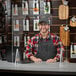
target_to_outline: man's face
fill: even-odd
[[[50,26],[47,24],[45,24],[41,25],[40,23],[39,28],[40,32],[45,33],[49,30]]]

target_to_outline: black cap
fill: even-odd
[[[48,24],[49,26],[49,23],[50,25],[49,20],[44,19],[40,19],[39,24],[43,25],[44,23],[44,25]]]

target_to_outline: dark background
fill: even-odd
[[[13,41],[12,43],[12,36],[15,35],[19,35],[20,37],[20,48],[19,48],[21,53],[23,52],[25,48],[24,47],[24,38],[23,40],[25,32],[26,34],[32,36],[38,32],[33,31],[33,20],[37,15],[33,15],[32,5],[33,7],[32,3],[33,5],[33,0],[27,0],[29,3],[29,15],[24,16],[22,15],[20,10],[18,11],[19,13],[19,15],[15,17],[16,16],[12,16],[11,12],[12,13],[11,3],[12,4],[17,3],[19,8],[21,9],[21,1],[23,0],[9,0],[7,1],[11,4],[7,6],[9,6],[11,7],[6,9],[11,11],[7,12],[11,14],[6,15],[9,16],[7,17],[6,18],[5,15],[2,17],[5,17],[5,26],[0,28],[0,36],[2,36],[3,42],[4,43],[0,44],[0,47],[1,51],[4,50],[6,50],[7,55],[7,59],[12,58],[8,56],[12,54],[7,54],[11,52],[10,50],[12,49],[11,44],[12,46]],[[40,8],[40,14],[37,16],[40,16],[40,18],[45,17],[46,17],[46,21],[48,19],[50,19],[50,28],[51,26],[50,31],[52,33],[54,33],[58,35],[61,33],[59,33],[60,29],[60,26],[63,24],[68,24],[68,25],[70,29],[70,42],[72,42],[76,43],[76,27],[70,27],[70,26],[69,22],[70,24],[70,19],[72,16],[76,16],[76,0],[67,0],[69,1],[68,6],[69,4],[69,19],[65,20],[60,20],[58,15],[59,5],[63,4],[62,3],[62,0],[51,0],[51,7],[50,11],[51,9],[51,14],[47,15],[44,15],[43,8],[44,8],[43,5],[43,1],[45,0],[39,0]],[[20,25],[21,30],[18,32],[13,32],[13,35],[12,32],[12,25],[13,27],[12,22],[12,20],[15,19],[19,19],[20,21],[24,18],[26,18],[24,17],[28,16],[30,20],[30,30],[29,32],[25,31],[22,30],[22,24],[21,22]],[[15,47],[13,48],[15,49],[17,48]],[[1,52],[4,53],[6,52]],[[4,2],[3,3],[4,5]],[[21,55],[22,57],[22,54]]]

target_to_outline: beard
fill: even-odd
[[[48,29],[40,29],[40,32],[45,33],[49,32],[48,31]]]

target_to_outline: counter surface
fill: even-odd
[[[19,72],[29,73],[29,74],[31,73],[36,74],[36,73],[40,74],[38,73],[43,74],[63,74],[61,73],[66,74],[75,74],[76,76],[76,63],[63,62],[61,63],[58,62],[54,63],[48,63],[44,62],[38,63],[29,63],[23,64],[19,63],[17,64],[5,61],[0,61],[0,72],[7,72],[7,71],[11,72],[15,72],[19,73],[17,72],[21,73]]]

